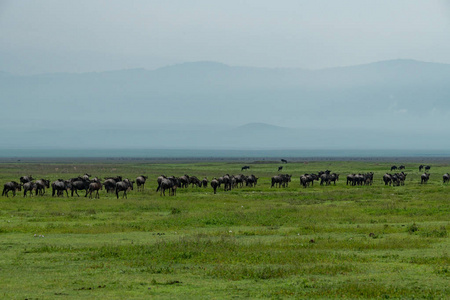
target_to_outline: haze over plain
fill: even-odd
[[[229,1],[225,3],[206,1],[132,1],[81,1],[65,3],[58,1],[1,1],[0,6],[0,87],[3,107],[0,111],[0,131],[5,140],[2,148],[133,148],[260,149],[444,149],[449,147],[447,128],[449,114],[450,74],[449,6],[447,1],[282,1]]]

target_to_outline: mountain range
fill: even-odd
[[[69,148],[128,148],[263,149],[365,149],[369,148],[392,149],[443,149],[450,146],[450,142],[445,139],[450,108],[450,65],[409,60],[392,60],[363,65],[317,70],[234,67],[214,62],[194,62],[170,66],[154,70],[136,69],[91,73],[59,73],[23,76],[0,72],[1,107],[0,112],[0,133],[3,138],[2,148],[64,147]]]

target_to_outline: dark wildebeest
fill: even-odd
[[[36,190],[36,186],[35,182],[31,181],[28,182],[24,183],[23,186],[24,192],[24,196],[25,198],[28,192],[30,193],[30,196],[32,196],[33,189],[34,190]]]
[[[278,171],[281,171],[283,168],[283,166],[279,166],[278,169]]]
[[[429,180],[430,175],[429,173],[425,173],[421,175],[421,184],[427,183],[428,179]]]
[[[281,162],[284,163],[288,163],[286,159],[281,159]]]
[[[22,184],[28,182],[29,182],[31,181],[35,179],[30,175],[28,176],[24,176],[20,177],[20,181]]]
[[[148,176],[140,175],[142,176],[137,177],[136,180],[137,189],[138,191],[140,190],[144,190],[144,186],[146,181],[148,178]],[[142,185],[142,189],[141,187]]]
[[[201,181],[195,176],[191,176],[189,179],[189,184],[193,185],[191,186],[194,187],[194,185],[199,186],[197,187],[201,187]]]
[[[447,173],[443,175],[443,181],[444,185],[445,183],[449,183],[450,179],[450,177],[449,173]]]
[[[162,178],[160,186],[160,196],[164,195],[165,197],[165,190],[169,190],[169,196],[171,195],[171,191],[172,191],[172,195],[175,195],[176,189],[177,188],[179,184],[179,180],[176,178],[172,176],[173,177],[163,178]]]
[[[117,182],[116,187],[116,195],[118,200],[119,198],[119,192],[122,192],[123,190],[123,197],[121,198],[127,198],[127,190],[129,189],[133,190],[133,185],[134,181],[130,181],[129,179],[125,179],[125,180]]]
[[[391,171],[398,169],[397,168],[397,166],[393,165],[395,166],[391,166]]]
[[[36,195],[41,195],[41,196],[45,194],[45,188],[49,188],[50,186],[50,180],[42,179],[35,181],[36,187]]]
[[[215,178],[214,177],[211,181],[211,187],[213,188],[214,192],[215,195],[216,193],[216,191],[219,186],[220,186],[219,181]]]
[[[9,191],[12,191],[13,193],[13,198],[16,194],[16,191],[21,191],[21,184],[18,183],[14,181],[12,181],[4,184],[4,188],[2,194],[2,196],[10,197],[8,195]]]
[[[222,182],[224,185],[224,191],[227,191],[232,189],[232,180],[229,174],[227,174],[222,177]]]
[[[383,180],[386,186],[387,185],[389,184],[390,186],[392,182],[392,175],[387,173],[383,175]]]
[[[428,165],[426,166],[425,167],[425,172],[429,171],[431,168],[432,167]]]
[[[314,183],[314,180],[319,180],[319,176],[316,174],[305,174],[301,176],[300,177],[300,183],[305,189],[311,183],[312,187]]]
[[[157,180],[157,186],[158,184],[156,191],[157,192],[159,191],[161,187],[161,183],[163,179],[168,178],[164,175],[162,175],[158,177]]]
[[[235,180],[234,182],[234,184],[235,182],[234,187],[243,187],[245,179],[247,179],[245,178],[247,177],[242,174],[238,174],[240,175],[233,176]]]
[[[280,174],[282,175],[277,175],[272,177],[271,182],[271,187],[276,186],[274,187],[279,187],[283,186],[284,187],[288,187],[288,184],[291,180],[291,175],[285,174]]]
[[[419,172],[423,170],[422,169],[424,168],[424,165],[420,165],[419,168]]]
[[[114,192],[116,187],[117,181],[111,178],[109,178],[104,181],[102,185],[104,186],[107,193],[112,193]],[[120,179],[119,181],[121,181]]]
[[[91,200],[92,198],[92,194],[95,190],[96,193],[95,198],[98,198],[99,200],[99,190],[101,190],[103,186],[101,182],[98,180],[94,180],[89,183],[88,193]]]
[[[91,180],[85,180],[81,178],[76,178],[78,179],[73,180],[71,184],[70,191],[71,189],[71,196],[74,197],[74,191],[79,198],[78,190],[84,190],[85,192],[85,197],[87,197],[89,189],[90,181]]]
[[[56,195],[55,194],[56,192],[57,196],[63,196],[64,191],[66,191],[66,194],[68,198],[68,193],[67,189],[71,187],[70,183],[62,179],[57,179],[59,180],[55,181],[51,184],[52,188],[52,197]]]
[[[86,173],[82,176],[81,177],[82,179],[86,181],[90,181],[89,180],[91,176],[91,175]]]
[[[208,184],[208,180],[206,176],[202,181],[203,182],[201,182],[203,187],[206,188]]]
[[[252,175],[246,177],[245,182],[246,182],[246,186],[250,186],[251,187],[256,186],[258,178],[256,177],[252,174]]]
[[[400,165],[399,168],[399,170],[401,170],[405,169],[405,166],[404,165]]]
[[[186,174],[178,178],[180,185],[181,188],[186,188],[188,187],[190,182],[190,177]]]
[[[250,169],[250,166],[243,166],[241,169],[241,171],[245,170]]]

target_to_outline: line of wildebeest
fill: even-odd
[[[51,182],[47,179],[39,179],[37,180],[30,175],[20,177],[19,182],[13,181],[5,183],[2,195],[8,197],[8,193],[12,192],[14,197],[17,191],[23,190],[23,196],[31,195],[44,196],[46,189],[52,188],[52,196],[64,196],[64,191],[68,197],[70,190],[72,198],[75,194],[79,196],[78,191],[85,191],[84,197],[91,197],[99,198],[99,191],[104,188],[107,193],[115,193],[118,200],[120,192],[123,198],[127,198],[127,191],[132,190],[136,182],[137,190],[143,190],[148,177],[143,175],[139,176],[134,180],[124,179],[121,176],[109,177],[102,179],[96,177],[92,178],[90,174],[83,174],[85,175],[65,180],[61,179]],[[156,180],[157,184],[156,191],[165,196],[167,190],[170,195],[175,195],[177,188],[186,188],[190,186],[188,185],[206,188],[210,183],[215,195],[218,188],[223,187],[223,191],[227,191],[245,186],[250,187],[255,187],[259,179],[253,174],[248,176],[243,174],[235,175],[227,174],[218,178],[214,177],[210,182],[206,177],[201,180],[195,176],[184,175],[180,177],[160,175]],[[314,185],[314,181],[320,181],[320,185],[328,185],[335,184],[339,179],[339,174],[327,170],[321,171],[316,174],[304,174],[300,176],[300,185],[306,188]],[[346,184],[351,186],[372,185],[374,172],[362,173],[358,173],[348,174]],[[382,179],[386,185],[400,186],[404,185],[407,175],[403,172],[393,174],[389,173],[384,174]],[[288,174],[279,174],[271,177],[271,187],[288,187],[293,175]],[[425,169],[425,173],[421,174],[421,184],[427,183],[430,177],[430,173],[426,173],[432,167],[420,165],[419,170]],[[443,175],[443,183],[448,183],[450,180],[450,175],[447,173]],[[405,166],[392,166],[391,171],[398,169],[405,169]],[[241,171],[250,169],[250,166],[244,166]]]

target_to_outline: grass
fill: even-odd
[[[215,196],[210,188],[178,189],[176,197],[161,197],[155,192],[157,176],[190,174],[201,178],[240,173],[241,164],[229,162],[209,162],[156,164],[144,162],[99,161],[87,163],[58,162],[4,163],[0,165],[0,182],[15,180],[28,173],[38,178],[70,178],[86,172],[101,177],[120,175],[134,179],[141,174],[150,176],[145,191],[131,191],[126,199],[119,199],[102,191],[100,199],[55,197],[48,190],[44,197],[0,197],[0,298],[10,299],[97,298],[119,299],[166,298],[204,298],[211,299],[232,298],[374,298],[393,299],[416,298],[441,299],[450,294],[448,282],[450,273],[449,243],[450,207],[448,200],[449,186],[442,184],[441,177],[449,168],[446,161],[432,166],[432,175],[428,184],[422,186],[416,164],[407,165],[408,176],[404,187],[385,186],[381,179],[383,174],[389,171],[391,163],[369,162],[330,162],[290,163],[284,166],[284,172],[294,175],[288,188],[270,188],[270,177],[276,174],[278,163],[264,162],[254,163],[248,172],[260,178],[256,187],[235,189],[229,192],[219,191]],[[299,175],[326,169],[340,173],[341,177],[336,186],[315,186],[304,189],[299,183]],[[374,186],[353,187],[345,185],[345,175],[350,172],[375,172]]]

